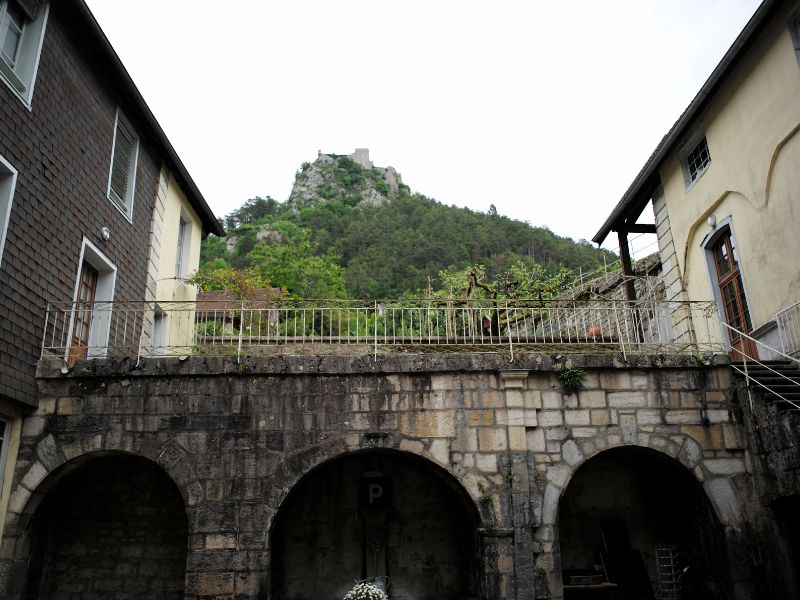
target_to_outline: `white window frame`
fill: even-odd
[[[685,185],[688,192],[703,176],[708,171],[712,164],[710,148],[704,127],[699,127],[686,140],[678,153],[684,178]],[[692,179],[688,161],[688,156],[704,139],[708,151],[709,161],[702,169],[698,171],[696,177]]]
[[[2,498],[5,479],[9,448],[12,434],[12,430],[13,424],[12,420],[4,416],[0,415],[0,425],[4,426],[4,431],[0,437],[0,498]]]
[[[80,285],[81,270],[85,261],[97,270],[98,277],[91,323],[89,341],[86,358],[104,358],[107,353],[107,346],[110,332],[117,268],[91,241],[84,237],[78,264],[73,297],[73,308],[77,300],[77,296]],[[66,363],[69,359],[75,316],[74,309],[71,314],[67,340],[67,346],[64,358]]]
[[[3,253],[9,225],[11,211],[18,173],[16,169],[0,154],[0,266],[2,266],[3,260]]]
[[[176,258],[175,275],[177,279],[185,279],[189,273],[189,266],[193,229],[193,224],[191,219],[182,212],[179,219],[179,227],[176,251]]]
[[[115,118],[114,132],[110,162],[107,190],[107,197],[116,208],[132,223],[133,207],[134,203],[139,147],[139,137],[130,123],[118,107]],[[127,182],[124,198],[119,197],[117,193],[112,190],[112,180],[114,169],[114,161],[117,143],[117,135],[121,128],[125,129],[132,138],[132,149],[128,167]]]
[[[0,79],[30,111],[31,105],[41,54],[45,30],[49,14],[49,2],[41,6],[35,20],[26,22],[23,30],[17,59],[14,66],[10,65],[0,56]],[[7,7],[12,0],[0,0],[0,25],[5,15]]]

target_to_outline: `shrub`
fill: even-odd
[[[358,583],[344,596],[343,600],[388,600],[388,596],[375,585],[368,583]]]
[[[577,367],[571,367],[566,369],[557,376],[558,381],[566,388],[570,390],[579,390],[582,386],[585,375],[585,371],[581,368]]]

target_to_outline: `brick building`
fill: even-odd
[[[35,369],[39,354],[48,303],[84,302],[84,308],[95,302],[154,297],[160,256],[177,237],[164,229],[166,207],[170,189],[180,189],[196,230],[195,245],[199,248],[200,234],[223,231],[85,4],[80,0],[53,3],[36,0],[0,0],[0,261],[0,433],[3,459],[13,464],[23,413],[37,404]],[[59,314],[64,321],[59,331],[74,346],[68,363],[88,354],[114,334],[111,321],[67,305]],[[3,484],[0,514],[7,502],[10,477]]]

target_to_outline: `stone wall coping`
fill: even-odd
[[[507,354],[455,352],[441,353],[412,353],[398,352],[375,356],[369,355],[299,355],[285,354],[242,358],[239,362],[235,357],[207,357],[193,356],[182,358],[113,358],[82,361],[67,371],[61,361],[42,359],[37,365],[37,379],[125,377],[194,377],[228,375],[322,375],[454,372],[472,372],[524,370],[532,372],[557,372],[569,367],[580,367],[586,369],[613,369],[628,370],[700,368],[724,366],[730,363],[729,355],[716,355],[702,358],[684,354],[628,355],[627,360],[620,354],[584,354],[566,355],[535,353],[517,353],[511,363]]]

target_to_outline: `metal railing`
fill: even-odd
[[[750,391],[754,386],[769,393],[793,407],[792,410],[800,410],[800,404],[780,393],[773,387],[762,382],[751,374],[756,364],[761,371],[769,373],[773,379],[777,378],[784,386],[788,385],[800,392],[800,383],[747,352],[743,343],[741,347],[733,348],[728,344],[728,350],[732,355],[735,361],[731,365],[732,370],[743,377],[748,390],[748,400],[752,411],[753,401]],[[800,360],[776,349],[758,340],[721,320],[720,325],[726,330],[731,338],[745,339],[752,343],[753,347],[765,350],[768,355],[776,356],[800,369]]]
[[[87,307],[70,304],[49,304],[43,334],[42,357],[74,362],[78,358],[176,356],[195,355],[249,355],[279,347],[314,352],[351,346],[369,346],[376,355],[380,347],[417,347],[421,349],[465,349],[496,352],[504,348],[512,355],[518,346],[545,351],[573,352],[650,353],[715,353],[725,350],[719,330],[716,305],[712,302],[618,301],[597,299],[584,301],[476,300],[426,300],[395,303],[332,300],[296,301],[284,299],[273,301],[242,300],[182,302],[100,302],[91,307],[90,337],[81,344],[75,342],[72,330],[77,316],[85,314]]]
[[[778,313],[776,317],[782,353],[793,357],[800,355],[800,302],[798,302]]]

